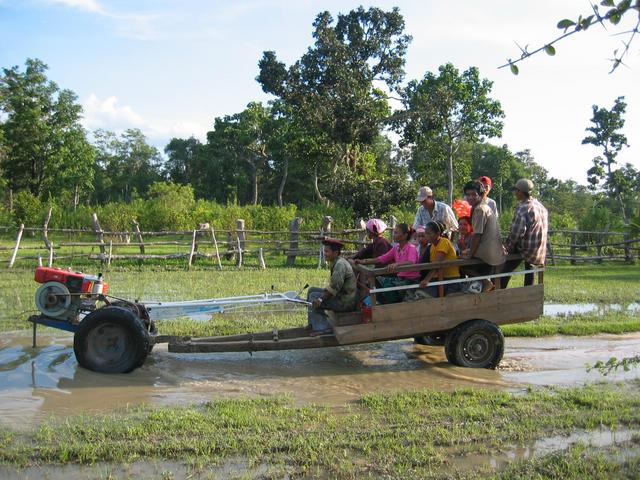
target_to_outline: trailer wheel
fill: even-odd
[[[414,342],[418,344],[430,346],[444,346],[447,338],[447,334],[437,334],[435,335],[422,335],[414,337]]]
[[[445,352],[448,362],[463,367],[495,369],[500,362],[504,352],[504,337],[499,327],[491,322],[483,320],[473,320],[464,323],[455,328],[448,337],[445,347]]]
[[[150,339],[145,324],[131,310],[120,307],[107,307],[92,312],[82,320],[74,337],[74,352],[78,362],[81,366],[90,370],[103,373],[129,373],[143,364],[150,349]]]

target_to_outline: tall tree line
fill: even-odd
[[[266,50],[258,61],[257,83],[273,97],[268,103],[249,102],[244,110],[215,118],[205,140],[172,138],[164,149],[164,156],[148,142],[141,131],[132,129],[119,134],[101,130],[88,134],[80,124],[82,110],[73,91],[61,89],[46,77],[47,66],[38,60],[28,59],[23,72],[19,67],[5,68],[0,79],[0,188],[5,192],[25,192],[42,201],[53,197],[74,206],[83,203],[129,202],[149,196],[152,184],[163,181],[191,187],[196,197],[222,203],[259,204],[336,204],[350,206],[357,215],[382,215],[394,207],[412,207],[417,185],[431,185],[438,197],[451,202],[467,179],[486,174],[495,179],[493,194],[503,211],[513,206],[511,187],[520,176],[532,177],[543,197],[554,200],[553,208],[584,209],[569,198],[586,195],[595,203],[619,210],[625,219],[633,215],[634,189],[638,192],[638,172],[630,165],[616,168],[615,157],[627,141],[621,133],[625,103],[619,98],[611,111],[594,106],[591,133],[584,141],[604,149],[589,172],[592,189],[552,179],[528,151],[512,153],[507,146],[497,147],[485,142],[502,134],[504,114],[498,100],[491,97],[492,84],[474,66],[461,72],[449,62],[419,79],[405,80],[405,55],[411,40],[399,9],[359,8],[335,17],[326,11],[318,14],[313,24],[313,43],[301,57],[288,66],[279,60],[275,51]],[[394,111],[389,102],[392,97],[398,99],[402,107]],[[397,146],[388,137],[392,130],[400,136]]]

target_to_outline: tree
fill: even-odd
[[[118,137],[115,133],[98,129],[94,134],[97,150],[95,199],[100,202],[117,201],[132,202],[136,197],[146,195],[150,186],[161,179],[160,169],[162,161],[160,154],[156,148],[148,144],[143,133],[137,129],[128,129]]]
[[[492,180],[493,184],[491,192],[491,197],[495,199],[498,205],[498,209],[501,213],[506,210],[510,209],[514,204],[511,193],[511,189],[517,179],[523,177],[523,168],[519,163],[517,157],[509,150],[507,144],[500,147],[487,143],[479,143],[474,145],[471,154],[471,171],[470,178],[477,178],[484,175],[489,176]]]
[[[199,156],[202,155],[203,146],[201,142],[193,137],[186,139],[172,138],[168,145],[164,149],[165,153],[168,157],[164,165],[164,174],[173,182],[181,184],[186,184],[193,183],[197,174],[197,170],[199,161]]]
[[[288,68],[277,59],[275,52],[265,51],[259,63],[260,71],[257,79],[265,92],[273,94],[285,103],[299,126],[303,126],[317,148],[306,160],[309,164],[318,198],[323,198],[317,187],[319,171],[335,171],[342,164],[351,172],[356,171],[390,112],[383,87],[392,90],[396,89],[404,76],[404,57],[410,37],[403,34],[404,20],[396,7],[390,13],[377,8],[365,9],[361,7],[345,15],[339,14],[336,23],[328,11],[318,14],[313,25],[315,42],[300,59]]]
[[[558,29],[563,30],[563,34],[530,52],[527,47],[519,47],[521,51],[520,58],[514,60],[508,59],[507,63],[498,68],[510,67],[511,72],[516,76],[519,72],[519,67],[515,64],[543,51],[553,57],[556,52],[554,44],[574,34],[587,31],[593,25],[600,24],[606,28],[606,24],[616,27],[627,13],[637,12],[638,18],[635,26],[630,30],[619,33],[627,36],[627,40],[622,42],[624,47],[621,52],[618,48],[613,53],[611,73],[622,64],[635,37],[640,31],[640,0],[620,0],[617,5],[614,0],[602,0],[599,5],[604,7],[604,13],[600,11],[598,5],[592,4],[592,13],[585,15],[579,15],[576,20],[566,19],[560,20],[557,25]]]
[[[402,92],[402,100],[406,110],[396,113],[394,123],[403,136],[401,143],[430,153],[430,159],[447,171],[448,195],[449,204],[453,201],[454,182],[454,158],[463,142],[473,143],[482,139],[501,135],[503,125],[501,119],[504,115],[499,102],[488,97],[493,83],[488,80],[480,78],[478,68],[472,67],[461,74],[452,64],[448,63],[439,67],[439,75],[427,71],[422,81],[412,80]]]
[[[603,149],[603,157],[599,156],[593,159],[594,166],[588,170],[588,181],[595,190],[604,180],[604,187],[612,198],[616,199],[625,224],[629,222],[623,199],[630,185],[626,180],[624,174],[613,169],[616,163],[616,157],[623,147],[628,146],[626,136],[619,131],[624,127],[625,121],[623,117],[626,107],[623,97],[617,97],[611,110],[592,105],[593,115],[591,121],[593,125],[585,130],[592,133],[582,140],[582,144],[590,144]]]
[[[74,93],[69,90],[60,90],[55,83],[47,79],[45,73],[48,67],[38,59],[27,59],[25,71],[20,73],[18,66],[3,70],[3,74],[0,78],[0,110],[6,119],[0,125],[2,144],[0,158],[0,168],[13,190],[28,190],[37,197],[43,199],[51,195],[58,196],[66,192],[71,192],[76,206],[81,194],[89,192],[92,186],[95,151],[86,138],[86,133],[80,124],[81,108]]]
[[[250,102],[244,111],[233,115],[215,119],[214,130],[207,133],[209,149],[214,156],[226,158],[232,162],[236,168],[244,169],[250,178],[251,190],[249,203],[256,205],[258,201],[258,192],[259,178],[264,168],[268,156],[265,126],[270,116],[270,109],[257,102]]]

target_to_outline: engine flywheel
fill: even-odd
[[[71,296],[68,288],[60,282],[51,281],[45,283],[36,291],[35,298],[35,302],[37,307],[40,312],[47,316],[54,317],[59,317],[64,315],[68,310],[71,304]]]

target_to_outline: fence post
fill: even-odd
[[[132,219],[132,224],[133,230],[138,240],[140,252],[141,254],[145,254],[145,248],[142,235],[139,227],[139,223],[134,219],[133,221]]]
[[[331,216],[324,216],[322,222],[322,226],[320,232],[320,237],[325,237],[331,232],[332,222],[333,220]],[[321,267],[326,267],[326,261],[324,255],[324,248],[322,244],[320,244],[319,252],[319,256],[318,269],[323,268]]]
[[[392,244],[394,240],[393,237],[393,232],[397,224],[397,218],[394,216],[392,214],[389,218],[389,226],[388,224],[389,230],[389,239]]]
[[[239,268],[242,264],[242,257],[245,250],[246,242],[245,221],[242,219],[236,219],[236,228],[237,240],[238,254],[236,258],[236,263]]]
[[[547,235],[547,252],[551,259],[551,265],[555,266],[556,264],[554,253],[551,239],[552,233],[550,230]]]
[[[108,251],[107,263],[107,267],[109,268],[111,264],[112,258],[112,253],[113,241],[114,240],[110,239]]]
[[[48,251],[51,247],[51,243],[48,238],[48,226],[52,213],[52,207],[50,207],[44,221],[43,226],[43,240],[46,248]]]
[[[240,239],[239,237],[236,238],[237,246],[237,250],[236,263],[237,267],[241,267],[242,266],[243,258],[243,251]]]
[[[212,238],[212,242],[215,250],[215,254],[217,259],[218,269],[222,269],[218,245],[215,234],[214,226],[210,226],[210,229]]]
[[[289,228],[290,232],[290,236],[289,255],[287,256],[286,265],[288,266],[292,266],[295,264],[296,256],[295,252],[298,248],[298,241],[300,225],[302,223],[302,219],[300,217],[296,217],[291,220]]]
[[[577,249],[576,251],[577,241],[577,232],[572,230],[571,234],[571,238],[570,255],[571,259],[570,261],[571,265],[576,265],[576,257]]]
[[[634,260],[631,248],[631,244],[629,243],[630,237],[630,236],[629,232],[625,232],[623,238],[625,243],[624,244],[624,251],[625,261],[633,264]]]
[[[193,230],[191,247],[189,256],[188,261],[188,268],[190,269],[192,265],[193,257],[195,252],[196,238],[197,234],[197,230]]]
[[[49,253],[48,258],[48,267],[52,267],[53,266],[54,252],[54,248],[53,243],[50,243]]]
[[[258,254],[259,256],[259,265],[261,269],[266,269],[266,264],[264,258],[263,252],[263,248],[261,247],[260,246]]]
[[[24,229],[24,224],[21,224],[18,231],[16,239],[16,244],[9,262],[8,269],[12,268],[15,262]]]
[[[99,223],[98,218],[96,213],[92,213],[92,226],[97,238],[101,245],[99,246],[101,254],[101,265],[104,261],[105,248],[104,239],[104,235]]]
[[[52,213],[52,207],[50,207],[48,211],[47,215],[43,224],[43,240],[46,248],[48,252],[48,267],[52,267],[53,263],[53,258],[54,254],[52,242],[48,238],[48,225],[50,221]]]
[[[364,242],[367,238],[366,225],[365,221],[362,219],[358,219],[355,224],[355,228],[361,230],[358,235],[358,239],[360,242]],[[357,245],[357,250],[359,250],[362,246],[362,244]]]
[[[597,263],[601,264],[602,262],[602,244],[605,240],[605,238],[603,234],[599,234],[597,239],[596,242],[596,252],[598,257],[596,261]]]

